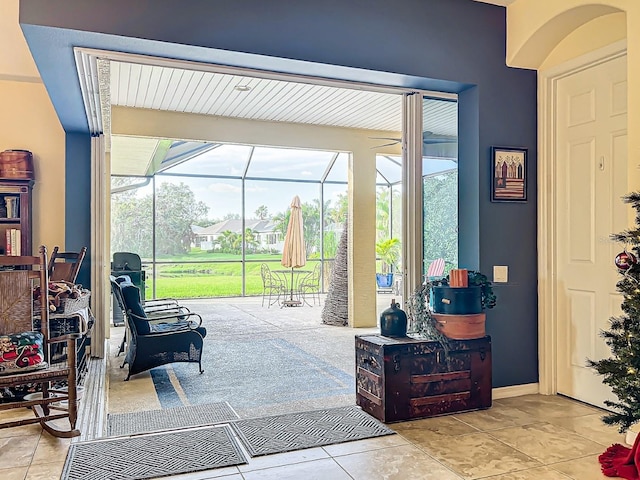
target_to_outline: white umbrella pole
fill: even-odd
[[[293,292],[294,288],[293,284],[294,278],[294,270],[292,266],[291,271],[291,281],[290,301],[293,302]]]

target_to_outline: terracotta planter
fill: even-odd
[[[447,337],[453,339],[461,340],[481,338],[485,337],[485,324],[486,316],[483,312],[479,314],[458,315],[442,314],[433,314],[436,324],[437,330]]]

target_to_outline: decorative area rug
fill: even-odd
[[[235,411],[225,402],[179,407],[166,409],[116,414],[108,414],[107,423],[107,437],[132,435],[142,433],[201,426],[213,425],[228,422],[239,418]]]
[[[247,460],[234,438],[229,426],[225,425],[197,429],[94,441],[71,444],[60,480],[120,480],[143,479],[194,472],[247,463]]]
[[[251,456],[258,456],[291,451],[387,435],[395,434],[395,432],[356,406],[272,416],[243,420],[237,420],[230,424]]]
[[[216,339],[207,337],[203,352],[202,364],[205,372],[200,376],[193,364],[176,363],[151,370],[151,375],[162,409],[184,405],[183,398],[193,405],[197,404],[228,401],[235,410],[250,409],[255,407],[346,395],[353,395],[348,404],[353,404],[355,400],[355,378],[318,357],[305,351],[282,338],[246,338]]]

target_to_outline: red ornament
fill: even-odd
[[[625,250],[617,255],[615,258],[615,264],[617,268],[623,271],[627,270],[637,263],[637,259],[635,255]]]

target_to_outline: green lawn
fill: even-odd
[[[156,282],[156,298],[191,298],[214,297],[239,296],[242,294],[241,288],[242,277],[238,276],[198,275],[199,276],[159,277]],[[246,277],[246,295],[257,295],[262,293],[262,282],[260,276],[251,275]],[[150,298],[152,293],[150,282],[147,289],[147,298]]]
[[[156,298],[170,297],[175,298],[193,298],[238,296],[242,295],[242,266],[238,263],[209,263],[205,264],[180,264],[158,265],[156,281]],[[246,263],[245,268],[245,295],[257,295],[262,294],[261,263]],[[147,299],[152,296],[151,272],[147,272]],[[283,269],[278,260],[266,262],[272,270]]]
[[[238,296],[242,295],[242,264],[237,261],[242,257],[237,255],[203,252],[195,248],[190,254],[165,258],[158,257],[156,261],[172,263],[156,265],[156,287],[155,298],[198,298]],[[258,254],[246,256],[245,271],[245,295],[262,295],[261,264],[266,263],[271,270],[282,270],[281,259],[280,255]],[[143,260],[144,267],[146,272],[146,299],[153,298],[153,272],[150,263]],[[196,261],[205,263],[183,263]]]

